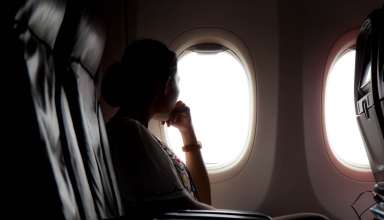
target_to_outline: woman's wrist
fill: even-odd
[[[192,137],[183,137],[183,144],[186,145],[194,145],[198,144],[197,138],[194,136]]]
[[[195,144],[184,145],[182,148],[183,152],[187,153],[190,152],[194,152],[199,151],[202,147],[200,143],[201,142],[196,141],[198,142]]]
[[[181,131],[181,135],[183,140],[184,145],[191,145],[198,144],[198,142],[194,131],[192,127],[191,129],[189,129],[185,131]]]

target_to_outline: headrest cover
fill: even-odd
[[[102,58],[105,41],[105,35],[102,28],[95,22],[94,23],[94,19],[87,15],[83,15],[79,24],[76,36],[75,43],[71,56],[73,60],[74,59],[80,62],[83,67],[94,77],[96,73],[101,59]]]
[[[384,9],[378,9],[371,13],[363,23],[360,30],[356,45],[356,67],[355,71],[357,79],[356,91],[357,99],[359,99],[366,94],[360,89],[363,85],[363,79],[367,74],[371,75],[367,71],[372,65],[372,71],[376,72],[372,76],[372,80],[375,81],[382,67],[379,60],[383,59],[381,55],[383,47],[384,18]],[[379,89],[378,93],[380,97],[384,97],[384,92]],[[374,85],[372,89],[377,90],[378,86]]]
[[[16,24],[17,22],[16,28],[22,28],[20,29],[28,28],[41,40],[47,44],[52,50],[63,20],[65,11],[66,3],[62,0],[30,0],[25,3],[17,13],[15,18]]]

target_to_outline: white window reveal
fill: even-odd
[[[356,51],[353,49],[349,49],[336,59],[328,74],[325,90],[324,106],[326,133],[331,150],[338,160],[348,167],[358,169],[369,170],[369,161],[366,153],[362,136],[359,129],[357,120],[356,118],[354,97],[355,57]]]
[[[220,45],[212,44],[203,44],[191,48],[187,50],[179,57],[178,68],[180,94],[179,99],[186,103],[190,107],[193,123],[198,140],[202,143],[202,155],[208,170],[223,168],[235,163],[240,160],[243,153],[249,147],[250,126],[252,126],[250,118],[253,114],[251,105],[252,91],[250,79],[244,67],[234,52]],[[183,144],[178,129],[170,127],[165,129],[165,133],[166,139],[169,145],[181,159],[185,161],[185,156],[181,149]]]

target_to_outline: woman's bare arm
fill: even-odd
[[[167,121],[168,126],[172,125],[179,129],[180,133],[181,133],[184,145],[192,145],[196,147],[191,147],[186,153],[186,165],[189,170],[193,180],[197,188],[198,196],[199,201],[211,205],[211,193],[209,179],[200,150],[198,146],[198,142],[195,134],[191,119],[189,108],[182,102],[178,101],[173,112],[171,114],[170,120]]]
[[[206,168],[202,157],[197,139],[194,132],[192,127],[191,130],[181,134],[182,136],[184,145],[194,146],[190,150],[186,152],[186,164],[189,170],[193,180],[197,188],[198,196],[199,201],[211,205],[211,196],[209,180]]]

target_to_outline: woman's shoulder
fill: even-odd
[[[118,143],[133,142],[137,142],[141,141],[142,137],[142,136],[146,136],[145,132],[146,134],[145,127],[135,120],[127,117],[113,117],[107,122],[106,127],[107,133],[110,140],[111,144]]]
[[[127,131],[134,132],[145,131],[146,129],[141,123],[136,120],[133,119],[128,117],[112,117],[108,122],[106,125],[108,132],[116,132],[118,131],[126,133]]]
[[[107,124],[107,131],[111,141],[123,139],[125,141],[134,142],[138,142],[144,144],[150,142],[148,143],[156,142],[154,139],[153,135],[151,133],[148,128],[147,128],[137,120],[127,117],[123,117],[119,116],[121,117],[113,117]]]

